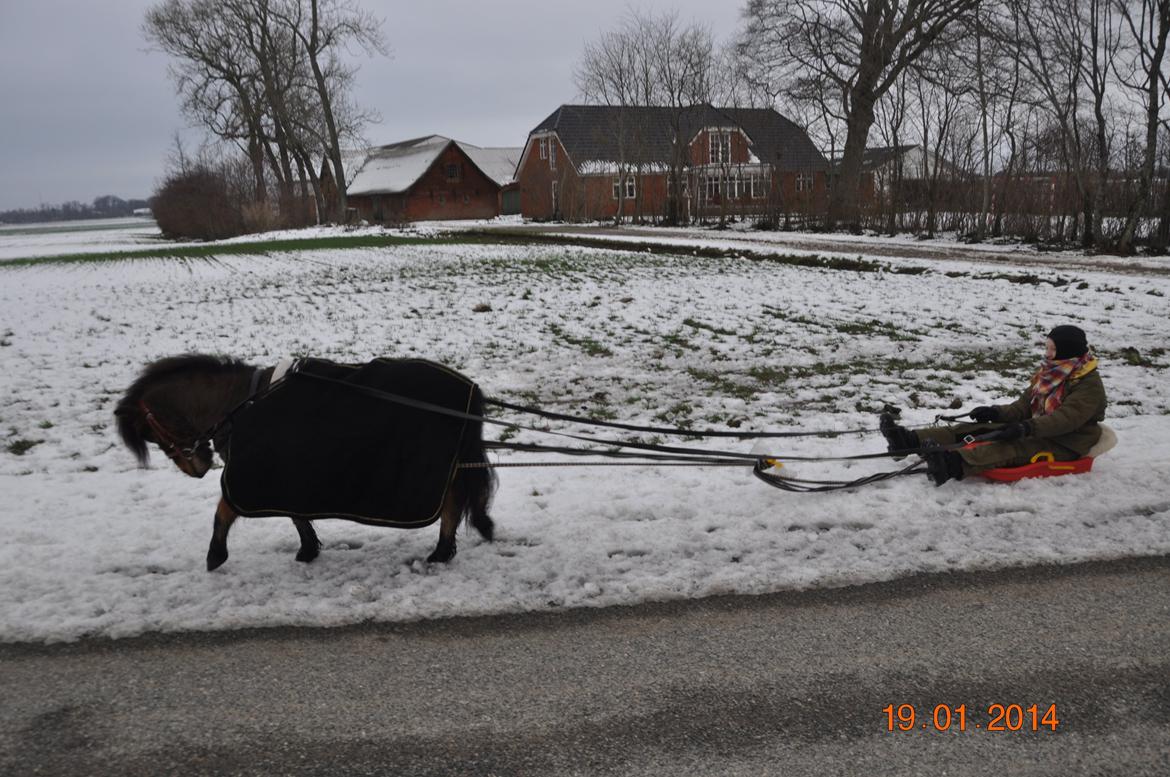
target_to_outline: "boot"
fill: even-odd
[[[922,445],[925,451],[921,454],[927,465],[927,476],[937,487],[951,479],[962,480],[964,476],[963,461],[960,455],[956,451],[942,450],[940,444],[932,440],[926,440]]]
[[[889,453],[904,453],[915,450],[921,447],[918,435],[913,431],[898,425],[892,412],[884,411],[879,415],[879,428],[887,442]]]

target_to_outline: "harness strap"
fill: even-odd
[[[544,410],[536,407],[519,405],[491,398],[485,398],[484,403],[513,411],[550,419],[571,422],[579,424],[655,434],[701,438],[763,439],[774,438],[829,437],[869,433],[876,430],[866,428],[815,432],[753,432],[729,430],[692,430],[677,428],[645,426],[607,421]]]
[[[834,457],[791,456],[767,453],[756,454],[727,451],[717,451],[681,446],[670,446],[624,441],[553,431],[463,412],[420,400],[303,371],[301,376],[315,380],[338,384],[351,390],[398,403],[409,407],[465,420],[552,435],[594,444],[664,453],[736,459],[753,462],[765,458],[773,458],[788,461],[848,461],[880,459],[919,453],[927,449],[901,450],[895,453],[887,452]],[[962,445],[944,445],[930,451],[959,449]]]

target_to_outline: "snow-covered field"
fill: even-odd
[[[162,245],[159,230],[153,219],[130,217],[124,218],[22,225],[0,225],[0,262],[10,259],[96,252],[141,250]]]
[[[1166,389],[1166,276],[1061,269],[1061,285],[1035,281],[1037,269],[955,261],[891,260],[891,271],[874,273],[750,261],[551,247],[435,245],[176,260],[150,259],[0,267],[0,534],[0,641],[51,640],[289,624],[320,625],[631,603],[649,600],[862,583],[922,572],[1170,552],[1170,404]],[[965,408],[1014,396],[1029,375],[1048,327],[1071,320],[1082,324],[1099,351],[1121,444],[1087,475],[1004,485],[967,481],[936,488],[918,476],[844,493],[800,496],[771,490],[740,469],[502,469],[496,503],[497,543],[460,533],[460,555],[448,566],[424,564],[438,532],[377,529],[341,521],[319,522],[323,553],[312,565],[296,563],[297,534],[284,518],[238,521],[229,541],[231,557],[215,574],[203,569],[218,484],[186,478],[155,452],[153,470],[140,470],[114,437],[112,407],[145,362],[187,351],[217,352],[268,365],[290,353],[351,361],[417,354],[446,363],[476,379],[488,394],[573,412],[658,424],[815,430],[876,427],[874,412],[887,402],[902,406],[910,423],[925,425],[957,399]],[[844,455],[885,449],[876,434],[777,444],[779,455]],[[797,474],[853,477],[891,464],[792,465]],[[0,255],[26,256],[30,235],[0,235]],[[752,443],[722,443],[747,452]]]

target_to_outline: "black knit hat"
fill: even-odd
[[[1051,330],[1046,337],[1052,340],[1056,347],[1055,359],[1062,360],[1076,358],[1084,355],[1088,349],[1087,339],[1084,331],[1074,325],[1060,325]]]

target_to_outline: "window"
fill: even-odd
[[[547,158],[547,140],[544,138],[540,138],[538,142],[539,144],[539,157],[543,160]]]
[[[635,199],[636,191],[635,176],[628,173],[625,177],[625,190],[624,199]],[[622,185],[622,176],[614,176],[612,185],[613,199],[622,199],[621,187]]]
[[[555,216],[558,210],[558,182],[554,180],[551,184],[552,211]]]
[[[709,161],[713,164],[730,162],[731,156],[731,137],[730,133],[715,131],[709,132]]]
[[[718,176],[708,176],[704,178],[705,184],[705,191],[706,199],[710,201],[719,200],[721,192],[721,178]]]
[[[811,173],[798,173],[796,177],[796,191],[800,192],[807,191],[811,192],[813,189],[813,177]]]
[[[759,199],[767,196],[768,186],[768,178],[762,174],[756,173],[751,173],[749,180],[751,197],[754,199]]]
[[[549,140],[549,155],[550,169],[556,170],[556,142],[554,138],[550,137]]]
[[[448,181],[458,181],[461,179],[462,165],[459,163],[450,163],[445,166],[446,177]]]

